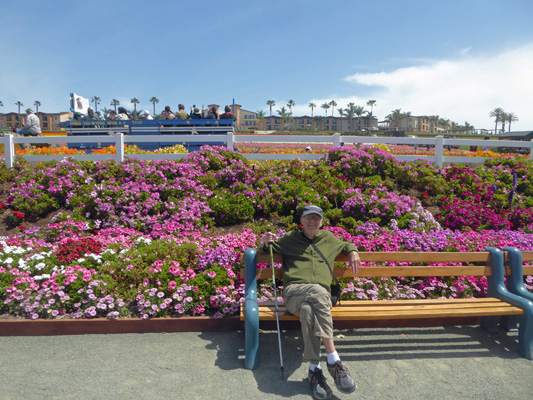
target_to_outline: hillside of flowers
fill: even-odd
[[[339,237],[352,242],[362,251],[481,251],[490,246],[498,247],[513,246],[523,250],[533,250],[533,165],[527,158],[494,158],[473,169],[458,164],[441,170],[426,162],[399,162],[385,149],[374,147],[331,148],[325,158],[318,161],[274,161],[253,164],[240,154],[221,147],[205,147],[177,161],[144,161],[131,159],[123,163],[65,161],[33,164],[18,161],[13,171],[0,166],[0,183],[3,187],[0,215],[9,233],[0,239],[0,318],[142,318],[205,315],[219,318],[236,314],[244,294],[244,284],[239,275],[241,254],[249,247],[256,247],[262,234],[268,230],[281,234],[298,227],[298,213],[306,204],[317,204],[325,210],[325,227]],[[458,277],[451,279],[352,279],[343,281],[343,298],[363,299],[427,298],[485,296],[486,278]],[[261,283],[261,300],[268,300],[272,296],[270,283]],[[533,277],[527,277],[527,286],[533,290]]]

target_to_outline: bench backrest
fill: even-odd
[[[358,252],[362,262],[369,266],[362,266],[356,276],[349,268],[333,267],[335,276],[344,278],[351,277],[383,277],[396,276],[413,277],[436,276],[492,276],[492,267],[490,266],[491,254],[486,251],[481,252]],[[257,279],[263,279],[272,278],[272,272],[270,268],[271,259],[269,254],[257,254],[257,264],[267,264],[267,268],[257,268]],[[523,266],[524,275],[533,275],[533,266]],[[348,262],[348,257],[341,253],[334,261],[339,262]],[[274,263],[281,263],[283,257],[279,254],[273,254]],[[438,265],[444,263],[460,263],[469,265],[456,266],[452,265],[446,266]],[[275,268],[276,278],[282,278],[281,268]],[[533,252],[526,252],[526,261],[533,260]],[[511,275],[510,266],[505,266],[505,275]],[[416,263],[414,267],[403,263]],[[244,278],[244,268],[241,272],[241,278]],[[243,264],[245,255],[240,257]],[[379,263],[383,266],[374,266]],[[400,263],[405,265],[396,265]]]

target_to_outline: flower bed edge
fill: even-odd
[[[189,317],[140,319],[128,318],[113,320],[103,318],[85,319],[52,319],[48,320],[10,319],[0,320],[0,337],[7,336],[45,336],[99,334],[148,333],[196,332],[233,331],[244,330],[244,323],[239,316],[235,316],[218,319],[202,316]],[[335,329],[384,328],[434,327],[456,325],[478,325],[482,322],[480,317],[452,317],[448,318],[426,319],[377,320],[355,321],[335,321]],[[276,330],[275,321],[261,321],[260,328],[264,330]],[[284,321],[282,329],[300,329],[299,321]]]
[[[198,316],[196,317],[164,318],[141,319],[127,318],[112,320],[103,318],[85,319],[66,319],[32,320],[27,319],[13,320],[0,320],[0,336],[44,336],[67,335],[100,334],[141,333],[186,332],[225,331],[234,331],[242,329],[243,324],[238,316],[215,319],[211,317]]]

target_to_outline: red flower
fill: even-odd
[[[21,231],[22,230],[26,229],[25,226],[21,225],[18,227]]]

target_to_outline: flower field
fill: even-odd
[[[178,161],[144,161],[131,159],[123,163],[66,161],[32,164],[18,161],[12,171],[0,166],[0,182],[4,188],[0,210],[8,235],[0,238],[0,314],[4,318],[146,318],[166,316],[207,315],[219,318],[236,314],[244,293],[244,284],[239,275],[241,254],[249,247],[256,247],[262,234],[269,229],[280,234],[298,227],[297,213],[308,203],[319,205],[325,211],[325,228],[364,251],[478,251],[490,246],[498,247],[513,246],[523,250],[533,250],[533,163],[525,158],[495,157],[474,169],[457,165],[440,170],[427,162],[398,162],[391,153],[394,149],[364,146],[327,149],[327,161],[274,161],[252,164],[240,154],[221,147],[205,147]],[[342,281],[344,299],[478,297],[486,295],[486,279],[460,277],[445,280],[434,277],[426,279],[352,279]],[[272,298],[271,284],[263,281],[259,296],[263,301]],[[533,289],[533,277],[527,277],[528,288]]]

